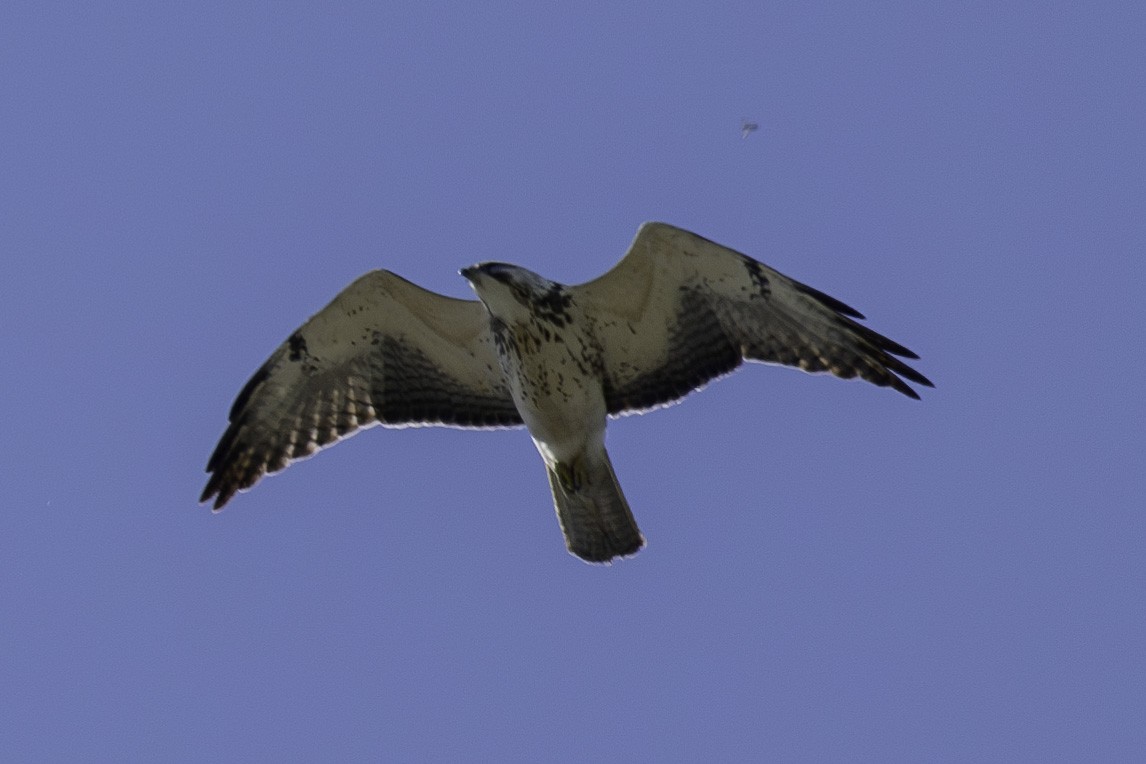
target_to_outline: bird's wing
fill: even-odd
[[[287,339],[245,385],[232,406],[228,426],[206,467],[211,476],[200,500],[215,499],[214,508],[221,508],[236,492],[252,487],[260,478],[374,423],[389,426],[443,425],[461,427],[512,427],[522,423],[502,376],[484,308],[480,302],[454,299],[428,291],[381,269],[360,277]]]
[[[572,288],[575,299],[595,321],[594,330],[603,354],[606,403],[610,414],[644,410],[676,401],[715,377],[731,372],[745,360],[786,365],[812,372],[829,372],[843,378],[859,377],[880,386],[888,386],[914,399],[919,396],[904,380],[930,387],[932,382],[894,356],[917,358],[910,350],[854,321],[864,316],[842,302],[787,277],[753,259],[684,230],[662,223],[643,224],[626,255],[612,270],[597,279]]]

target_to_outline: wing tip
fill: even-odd
[[[897,390],[906,396],[914,400],[921,400],[920,395],[915,390],[904,384],[901,386],[896,385]]]
[[[925,376],[907,365],[897,361],[893,364],[888,364],[887,369],[893,380],[890,385],[899,392],[915,400],[922,400],[918,392],[907,384],[904,379],[923,387],[935,389],[934,383]],[[896,359],[888,359],[894,361]]]
[[[889,378],[888,382],[896,390],[907,396],[916,400],[921,400],[918,392],[906,383],[910,382],[928,388],[935,388],[934,383],[921,373],[896,358],[889,355],[884,355],[881,362],[885,372]]]
[[[874,359],[890,374],[899,376],[894,377],[900,384],[891,384],[896,389],[916,399],[920,397],[898,377],[928,388],[935,388],[934,383],[921,373],[900,359],[917,361],[921,359],[917,353],[872,329],[849,318],[841,316],[840,320],[855,333],[860,341],[867,344]]]
[[[865,320],[864,314],[847,304],[821,291],[800,282],[792,281],[793,286],[800,292],[814,299],[835,312],[851,318]]]
[[[199,498],[198,503],[211,503],[211,508],[213,512],[218,512],[223,508],[234,494],[234,490],[229,490],[228,487],[221,484],[218,473],[212,475]]]

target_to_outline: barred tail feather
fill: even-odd
[[[607,453],[603,449],[596,455],[581,454],[571,462],[558,463],[547,470],[559,522],[569,551],[576,556],[590,563],[606,563],[616,557],[632,555],[641,549],[645,542],[617,480]]]

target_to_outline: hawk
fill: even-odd
[[[645,542],[616,478],[604,441],[607,418],[669,405],[750,360],[865,380],[919,399],[907,382],[932,388],[932,382],[899,359],[918,359],[909,349],[856,322],[864,317],[851,307],[735,251],[667,223],[642,224],[625,257],[605,275],[576,287],[559,284],[518,266],[491,261],[460,270],[479,300],[455,299],[428,291],[384,269],[364,274],[291,335],[242,388],[229,414],[229,424],[207,464],[209,479],[200,499],[220,510],[239,490],[375,423],[390,427],[439,425],[466,428],[526,427],[544,463],[561,529],[570,552],[587,562],[602,563],[638,552]]]

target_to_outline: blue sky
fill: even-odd
[[[479,4],[60,3],[14,1],[0,10],[0,252],[4,510],[0,515],[0,747],[15,759],[226,760],[500,759],[505,760],[1136,760],[1146,751],[1144,362],[1146,19],[1139,4],[849,3]],[[610,423],[609,452],[649,544],[634,560],[592,568],[565,553],[540,460],[524,431],[372,430],[264,482],[216,515],[196,504],[207,461],[237,390],[280,341],[362,272],[382,266],[446,295],[470,296],[456,269],[487,258],[516,262],[563,282],[587,281],[618,260],[642,220],[673,222],[749,254],[864,311],[872,327],[915,350],[936,387],[919,402],[867,385],[752,365],[672,408]],[[743,118],[761,127],[742,140]]]

